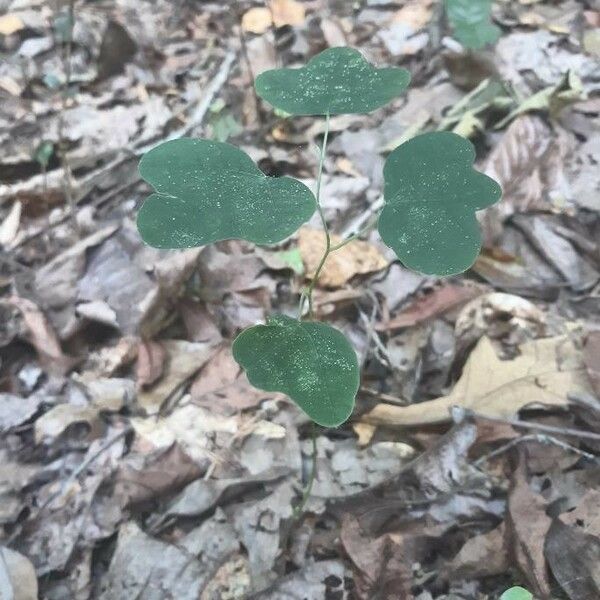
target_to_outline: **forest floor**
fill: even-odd
[[[268,599],[494,599],[511,585],[522,584],[540,598],[596,600],[600,597],[600,8],[598,0],[500,0],[492,13],[503,34],[492,49],[465,53],[453,38],[439,2],[432,0],[273,0],[269,11],[263,2],[76,0],[72,42],[68,2],[0,0],[0,598],[5,599],[201,600]],[[292,175],[314,187],[324,123],[320,118],[283,119],[255,97],[251,80],[267,68],[299,65],[327,46],[355,46],[376,65],[402,65],[413,78],[408,93],[374,114],[333,117],[322,196],[326,218],[335,233],[345,237],[369,221],[381,205],[383,161],[390,150],[421,131],[452,130],[469,137],[477,148],[477,167],[502,183],[503,201],[479,215],[484,244],[480,258],[466,274],[442,280],[416,274],[400,265],[374,232],[346,246],[327,265],[314,297],[318,316],[345,332],[359,355],[363,378],[353,418],[339,430],[317,429],[317,471],[313,495],[300,518],[291,518],[311,468],[311,423],[285,396],[253,390],[230,354],[235,334],[275,311],[292,314],[323,243],[317,216],[297,236],[274,248],[229,241],[186,251],[158,251],[142,244],[135,227],[135,213],[150,190],[136,171],[140,156],[160,141],[184,135],[226,140],[243,148],[268,175]]]

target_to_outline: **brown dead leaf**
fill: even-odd
[[[585,493],[574,510],[561,514],[559,518],[564,524],[580,528],[585,533],[600,538],[600,516],[599,512],[600,502],[600,491],[596,489],[588,489]]]
[[[302,3],[301,3],[296,0],[270,0],[269,5],[272,16],[273,22],[276,27],[282,27],[286,25],[297,26],[303,24],[305,19],[305,8]]]
[[[450,418],[450,411],[453,406],[459,406],[487,416],[498,417],[511,417],[527,406],[567,406],[569,394],[591,394],[592,390],[586,373],[581,351],[570,336],[558,336],[524,343],[520,348],[520,355],[511,360],[500,360],[490,339],[484,336],[469,356],[461,377],[449,395],[433,400],[404,407],[380,404],[363,418],[369,423],[403,426],[447,422]]]
[[[272,25],[272,16],[269,8],[263,7],[253,7],[244,13],[241,23],[243,31],[261,35],[266,32]]]
[[[139,344],[137,361],[136,366],[136,375],[137,385],[141,388],[153,385],[163,374],[165,368],[166,352],[161,343],[150,341],[144,341]]]
[[[551,519],[546,515],[544,499],[531,489],[526,479],[522,464],[514,471],[512,487],[509,495],[508,502],[507,533],[513,556],[530,585],[534,594],[545,598],[550,596],[550,587],[544,554],[544,541],[552,523]]]
[[[199,465],[183,452],[178,444],[175,443],[165,449],[153,454],[149,457],[142,455],[131,458],[120,466],[115,476],[115,492],[121,503],[123,508],[142,503],[160,496],[165,493],[173,493],[202,475],[206,469],[208,462],[203,467]]]
[[[387,266],[388,262],[375,246],[367,242],[355,240],[330,255],[320,275],[318,285],[322,287],[340,287],[356,275],[379,271]],[[319,230],[304,227],[299,230],[298,243],[301,255],[306,269],[307,277],[312,277],[320,261],[325,249],[325,240],[323,232]],[[339,243],[343,240],[338,236],[332,234],[331,239],[332,246]]]
[[[393,533],[385,534],[377,538],[372,538],[364,534],[357,518],[348,514],[343,518],[340,536],[344,548],[354,564],[361,571],[363,580],[359,588],[362,598],[372,598],[374,590],[378,591],[381,597],[393,597],[399,600],[412,600],[411,586],[412,572],[410,561],[405,551],[402,536]],[[393,592],[393,596],[387,595]]]
[[[551,570],[555,578],[571,600],[585,600],[600,597],[600,571],[597,567],[600,563],[600,538],[589,534],[576,527],[570,527],[558,520],[555,520],[549,530],[545,542],[544,552]]]
[[[549,210],[554,207],[547,199],[555,196],[562,197],[563,194],[556,194],[556,189],[560,190],[564,176],[562,169],[562,157],[566,159],[568,152],[566,139],[558,140],[554,138],[550,129],[540,117],[525,115],[515,120],[508,128],[489,156],[485,170],[486,174],[498,181],[503,189],[503,196],[501,201],[481,215],[485,246],[490,246],[499,239],[503,222],[511,215],[536,210]],[[558,164],[551,164],[549,156],[558,157]]]
[[[462,284],[444,283],[432,289],[429,293],[418,296],[388,322],[377,324],[375,328],[379,331],[386,331],[414,326],[430,319],[438,317],[445,313],[458,308],[484,293],[486,289],[482,286],[471,284]]]
[[[190,394],[193,402],[197,405],[205,407],[215,412],[223,414],[231,414],[255,406],[264,399],[271,398],[274,394],[258,390],[250,385],[245,374],[233,357],[230,346],[224,346],[215,354],[201,370],[191,387]]]
[[[154,386],[140,392],[137,399],[139,406],[149,414],[158,412],[163,404],[178,388],[192,377],[209,359],[213,353],[213,345],[206,343],[194,343],[178,340],[164,341],[162,346],[166,353],[167,362],[162,379]]]
[[[19,309],[23,316],[24,321],[30,335],[32,344],[38,353],[41,362],[49,370],[62,374],[69,370],[73,365],[75,361],[63,353],[58,337],[44,314],[36,304],[30,300],[16,296],[12,296],[8,300],[12,305]]]
[[[502,574],[506,573],[510,566],[509,559],[505,546],[505,526],[503,522],[500,526],[486,533],[474,536],[466,542],[447,568],[448,576],[455,579],[478,578]]]

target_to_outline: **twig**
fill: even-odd
[[[102,445],[97,451],[86,458],[71,474],[62,484],[60,489],[48,498],[40,508],[39,511],[40,513],[56,499],[63,495],[82,472],[86,469],[109,448],[132,431],[132,426],[127,426],[109,440]]]
[[[600,457],[582,450],[551,436],[543,434],[528,434],[514,439],[493,451],[481,457],[474,462],[474,467],[479,467],[486,462],[522,443],[532,441],[536,441],[543,444],[556,446],[564,450],[569,451],[596,462],[600,462]]]
[[[463,415],[467,417],[494,422],[507,424],[516,427],[541,431],[557,435],[563,435],[571,437],[600,441],[600,434],[588,431],[569,428],[565,428],[546,425],[515,419],[488,416],[462,407],[455,407],[456,412],[461,416],[457,417],[453,416],[455,421],[460,419]]]

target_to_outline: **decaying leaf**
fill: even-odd
[[[600,597],[600,573],[598,569],[600,562],[600,539],[577,528],[568,526],[556,519],[550,527],[545,541],[544,552],[553,575],[571,600],[579,600]]]
[[[449,395],[433,400],[404,407],[379,404],[363,418],[372,423],[402,426],[444,422],[450,420],[450,409],[454,406],[460,406],[488,416],[511,417],[527,406],[568,406],[569,394],[588,393],[592,392],[583,362],[582,353],[576,341],[568,336],[558,336],[524,343],[520,348],[520,355],[511,360],[500,360],[491,341],[483,336],[469,357],[461,377]]]
[[[261,401],[274,396],[274,394],[259,390],[250,385],[245,374],[233,357],[230,346],[223,346],[208,362],[202,369],[194,381],[190,390],[191,397],[195,404],[202,406],[216,413],[231,414],[255,406]]]
[[[155,413],[160,409],[164,402],[197,372],[212,356],[213,349],[210,343],[194,343],[178,340],[171,340],[161,344],[166,353],[168,362],[165,369],[165,373],[161,380],[151,388],[139,392],[137,402],[148,414]]]
[[[429,293],[418,296],[387,322],[376,324],[377,331],[385,331],[411,327],[440,316],[447,312],[457,309],[485,292],[485,287],[469,284],[458,285],[453,283],[443,283],[433,288]]]
[[[534,593],[544,597],[549,597],[551,591],[544,553],[544,541],[552,523],[552,519],[545,514],[545,503],[542,498],[531,489],[525,477],[524,469],[522,463],[514,474],[513,486],[508,498],[508,534],[511,540],[510,545],[513,555],[523,574],[527,578]]]
[[[88,438],[93,439],[101,434],[101,424],[99,420],[99,410],[91,406],[77,406],[69,404],[59,404],[51,409],[35,421],[35,437],[36,443],[41,443],[44,441],[51,441],[63,433],[70,426],[76,424],[83,424],[89,429]]]
[[[330,255],[319,277],[318,286],[336,288],[343,285],[356,275],[364,274],[383,270],[389,263],[374,245],[360,240],[354,240]],[[312,277],[323,255],[325,248],[325,238],[323,232],[315,229],[304,227],[299,232],[298,242],[307,277]],[[339,243],[343,240],[338,236],[332,234],[331,239],[332,246]]]
[[[0,597],[4,600],[38,600],[38,584],[36,574],[33,566],[28,558],[11,549],[4,547],[0,547]]]

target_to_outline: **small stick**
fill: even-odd
[[[541,431],[557,435],[562,435],[584,439],[588,439],[596,441],[600,441],[600,434],[588,431],[569,428],[565,428],[546,425],[516,419],[504,418],[489,416],[461,407],[454,407],[458,415],[454,420],[460,420],[460,416],[465,416],[477,419],[506,424],[516,427]]]

